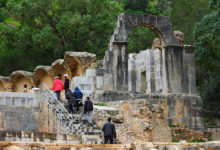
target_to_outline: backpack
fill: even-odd
[[[70,99],[72,93],[70,89],[68,89],[66,93],[66,99]]]

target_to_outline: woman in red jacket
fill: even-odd
[[[62,81],[60,80],[59,76],[56,76],[56,78],[53,83],[52,90],[54,90],[54,92],[55,92],[57,96],[57,100],[60,100],[60,94],[61,90],[65,89],[64,88],[64,85]]]

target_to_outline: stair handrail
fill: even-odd
[[[73,133],[73,116],[69,114],[69,113],[66,109],[61,103],[58,99],[57,101],[57,99],[52,91],[43,83],[42,83],[40,87],[40,88],[42,95],[41,93],[42,97],[45,92],[49,93],[46,95],[48,96],[53,99],[52,100],[51,102],[55,101],[58,105],[58,109],[59,109],[63,112],[65,112],[70,121],[69,125],[71,133]],[[46,100],[50,101],[49,99]],[[66,116],[64,116],[61,118],[64,119],[62,118]],[[60,121],[63,122],[62,120]]]

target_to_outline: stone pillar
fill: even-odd
[[[162,51],[160,49],[156,49],[152,51],[154,52],[154,61],[155,67],[154,67],[155,83],[155,92],[158,93],[162,93],[164,88],[163,84],[162,71]]]
[[[128,90],[131,92],[136,92],[136,67],[135,62],[136,54],[131,54],[129,55],[128,66]]]
[[[127,90],[128,88],[128,61],[127,46],[127,42],[114,42],[113,44],[114,48],[113,57],[113,71],[114,81],[114,86],[116,90]]]
[[[183,93],[196,94],[195,72],[195,67],[194,48],[190,46],[178,46],[170,45],[165,47],[165,66],[166,80],[168,89],[168,93]]]

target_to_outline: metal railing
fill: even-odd
[[[74,120],[73,116],[69,114],[67,110],[62,103],[58,100],[57,99],[54,93],[50,90],[49,89],[45,84],[42,84],[40,87],[41,99],[48,102],[49,108],[51,109],[55,116],[59,121],[59,136],[61,132],[61,126],[63,126],[63,131],[66,134],[70,133],[73,134],[74,124]]]

